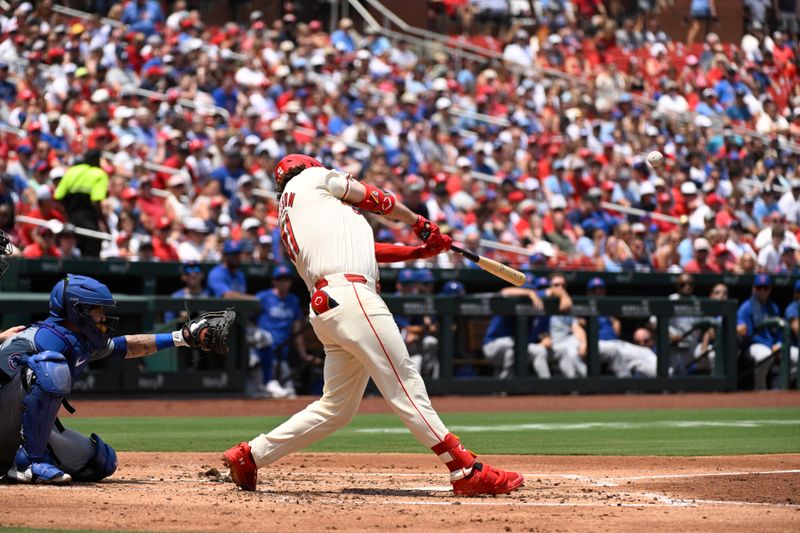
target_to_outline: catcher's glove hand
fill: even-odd
[[[229,351],[229,333],[236,316],[235,310],[229,308],[224,311],[220,311],[204,313],[184,324],[181,330],[181,334],[186,343],[193,348],[198,348],[204,351],[214,352],[222,356],[227,356]]]

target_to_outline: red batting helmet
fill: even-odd
[[[291,168],[302,165],[306,168],[315,167],[324,167],[319,161],[312,157],[302,154],[289,154],[280,160],[274,170],[274,175],[276,182],[278,185],[282,184],[285,175]]]

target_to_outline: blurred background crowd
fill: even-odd
[[[46,0],[37,3],[10,1],[0,7],[0,225],[26,257],[60,256],[149,261],[220,261],[226,241],[238,243],[245,261],[282,260],[271,174],[274,164],[286,153],[303,152],[397,194],[408,206],[435,221],[466,247],[515,265],[569,269],[710,272],[797,272],[800,222],[800,103],[797,2],[747,0],[747,28],[740,42],[723,42],[714,31],[714,1],[691,1],[685,41],[670,40],[658,25],[662,1],[539,0],[531,2],[476,0],[429,2],[432,28],[451,37],[452,50],[419,50],[402,41],[391,41],[377,29],[343,17],[333,23],[314,19],[291,1],[282,5],[280,19],[253,11],[240,22],[204,21],[186,0],[165,5],[154,0],[100,1],[75,6],[120,22],[62,15]],[[377,241],[414,242],[409,229],[374,222]],[[485,48],[484,61],[454,52],[461,43]],[[654,169],[644,159],[650,150],[662,150],[666,164]],[[437,257],[438,266],[453,266],[458,257]]]

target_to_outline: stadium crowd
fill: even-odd
[[[107,16],[122,22],[117,25],[62,16],[45,0],[36,4],[11,0],[0,18],[0,179],[0,229],[8,232],[26,257],[58,256],[170,261],[219,261],[226,241],[239,242],[246,260],[282,260],[271,174],[274,163],[286,153],[302,152],[397,194],[409,206],[438,223],[465,246],[513,264],[568,269],[710,272],[798,272],[800,215],[800,94],[797,27],[781,17],[774,31],[766,17],[751,16],[741,43],[724,43],[712,32],[690,46],[669,40],[655,17],[606,9],[606,3],[587,0],[535,2],[530,25],[499,17],[493,26],[461,23],[449,54],[439,47],[420,52],[404,42],[391,42],[374,28],[358,32],[353,21],[343,17],[332,34],[287,3],[281,19],[267,20],[256,10],[242,23],[211,24],[180,0],[166,13],[155,0],[104,3]],[[411,242],[409,229],[375,225],[377,240]],[[486,47],[485,62],[457,53],[460,42]],[[473,21],[485,21],[493,2],[472,1]],[[665,165],[652,169],[643,157],[652,149],[664,152]],[[443,2],[445,17],[464,17],[463,2]],[[86,237],[81,227],[111,234],[110,241]],[[60,222],[43,225],[17,222],[19,216]],[[624,214],[609,204],[642,210],[639,215]],[[440,256],[441,266],[460,259]]]

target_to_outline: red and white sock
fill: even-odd
[[[476,457],[472,452],[464,448],[459,439],[454,435],[448,432],[443,441],[431,448],[433,452],[437,454],[438,458],[447,466],[450,472],[450,478],[451,482],[457,481],[469,476],[472,472]]]

